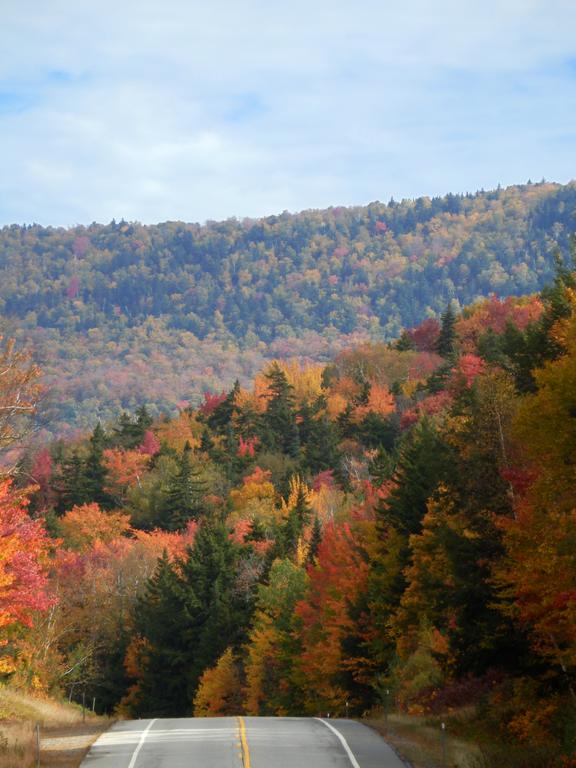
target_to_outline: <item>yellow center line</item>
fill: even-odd
[[[250,756],[249,749],[246,736],[246,730],[245,723],[243,717],[238,716],[238,720],[240,733],[240,738],[242,750],[242,760],[244,768],[251,768]]]

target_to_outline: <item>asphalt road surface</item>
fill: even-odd
[[[348,720],[324,720],[313,718],[224,717],[214,718],[160,719],[119,722],[97,740],[82,764],[82,768],[406,768],[402,762],[380,736],[362,724]]]

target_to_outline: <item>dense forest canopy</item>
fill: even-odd
[[[429,317],[438,317],[451,300],[459,307],[489,295],[520,295],[538,290],[553,276],[555,249],[565,250],[576,207],[576,186],[542,183],[478,193],[412,200],[278,215],[256,220],[208,222],[204,225],[169,222],[150,227],[123,221],[64,229],[13,225],[0,229],[0,317],[9,334],[32,343],[53,395],[44,410],[56,434],[146,403],[155,416],[164,409],[174,413],[180,400],[199,402],[203,391],[219,391],[237,378],[246,383],[267,359],[290,356],[323,361],[358,340],[390,340]]]
[[[279,360],[266,364],[246,386],[237,381],[224,393],[206,393],[198,406],[182,407],[177,416],[154,419],[145,407],[93,428],[91,434],[25,450],[11,479],[0,483],[0,682],[97,700],[97,709],[136,717],[227,714],[274,715],[358,714],[390,704],[408,714],[441,715],[453,733],[472,734],[496,752],[490,765],[571,768],[576,750],[576,526],[574,484],[576,361],[576,273],[559,262],[554,281],[537,295],[483,299],[460,311],[449,304],[440,316],[403,331],[394,342],[365,342],[344,350],[326,365]],[[10,375],[0,381],[0,394],[13,401],[11,383],[33,404],[39,372],[9,346],[4,353]],[[14,413],[6,426],[6,448],[23,430]]]

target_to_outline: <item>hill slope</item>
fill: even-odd
[[[172,222],[151,226],[124,222],[63,229],[11,225],[0,230],[0,263],[4,274],[0,287],[0,310],[6,330],[22,339],[32,339],[54,395],[48,415],[59,432],[67,425],[86,425],[96,414],[103,418],[146,402],[153,412],[172,408],[182,399],[195,399],[200,392],[228,386],[234,378],[248,379],[267,358],[295,355],[324,360],[357,338],[390,338],[427,317],[439,313],[451,299],[463,305],[494,292],[501,296],[528,293],[540,288],[552,278],[554,249],[565,250],[576,212],[576,186],[541,183],[467,195],[306,212],[242,221],[208,222],[205,226]]]

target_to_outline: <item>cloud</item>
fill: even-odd
[[[5,0],[0,57],[0,142],[3,172],[0,178],[0,223],[31,221],[59,225],[124,218],[153,222],[167,219],[204,220],[384,199],[467,190],[546,177],[564,181],[575,174],[567,159],[574,154],[574,79],[576,6],[571,2],[444,0],[399,4],[381,0],[293,2],[287,7],[261,0],[134,2],[52,0],[41,7],[37,0]]]

